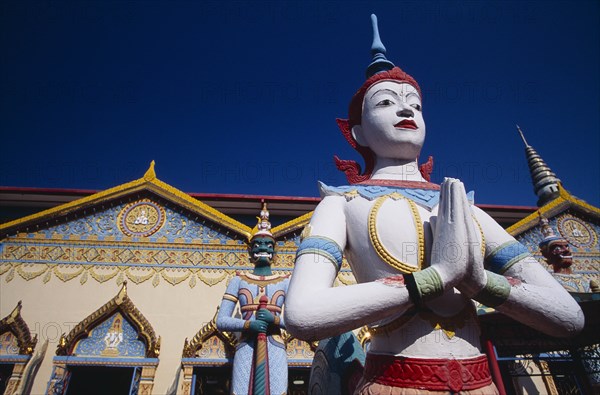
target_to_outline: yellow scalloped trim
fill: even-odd
[[[53,272],[57,278],[59,278],[61,281],[66,282],[75,278],[82,274],[84,270],[82,266],[78,271],[71,273],[63,273],[59,271],[59,266],[55,266]]]
[[[79,277],[82,285],[88,280],[84,277],[90,276],[98,282],[103,283],[113,279],[117,276],[117,284],[121,286],[127,278],[136,284],[140,284],[151,280],[155,287],[159,285],[161,276],[167,282],[174,286],[182,283],[189,279],[188,286],[194,288],[198,279],[208,286],[213,286],[235,275],[236,271],[229,269],[180,269],[152,268],[149,273],[136,274],[137,268],[113,268],[113,271],[105,274],[98,273],[97,270],[106,266],[81,267],[73,272],[61,270],[60,265],[52,264],[36,264],[44,268],[34,272],[29,272],[25,269],[26,263],[9,263],[0,266],[0,276],[5,275],[5,282],[13,281],[16,271],[23,280],[29,281],[44,275],[42,283],[48,283],[51,279],[53,274],[63,282],[67,282]],[[345,284],[355,284],[354,278],[351,273],[346,273],[341,281]],[[283,271],[276,274],[280,276],[289,275],[292,271]],[[184,275],[170,275],[170,273],[182,273],[186,271]],[[75,265],[67,265],[71,268]]]
[[[197,276],[202,282],[206,284],[206,285],[213,286],[219,283],[227,278],[230,273],[226,272],[228,271],[223,270],[223,272],[220,276],[214,277],[209,277],[205,276],[202,272],[197,272]]]
[[[168,276],[166,272],[164,270],[160,273],[163,279],[172,285],[176,285],[186,280],[190,277],[191,273],[191,272],[186,273],[184,276],[180,277],[172,276]]]
[[[38,277],[43,274],[48,270],[48,267],[43,267],[40,271],[34,272],[28,272],[24,270],[25,266],[26,265],[19,265],[16,269],[17,273],[25,280],[28,281]],[[3,273],[0,269],[0,275],[4,274]]]
[[[134,274],[129,270],[128,269],[125,273],[126,277],[130,280],[136,284],[139,284],[149,280],[151,278],[155,275],[155,271],[153,270],[149,270],[150,273],[146,275],[141,275]]]
[[[0,276],[4,274],[10,270],[12,266],[10,263],[5,263],[1,265],[0,266]],[[45,268],[44,270],[46,270]]]
[[[121,270],[117,267],[113,273],[103,274],[99,274],[94,271],[95,266],[89,269],[89,274],[97,281],[101,283],[108,281],[116,276],[120,271]]]

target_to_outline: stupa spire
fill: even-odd
[[[521,129],[517,123],[516,127],[519,133],[522,140],[526,147],[529,147],[529,145],[525,138],[525,137]]]
[[[560,181],[555,174],[551,170],[534,148],[528,144],[522,131],[517,124],[517,129],[525,145],[525,153],[533,185],[534,192],[538,197],[537,205],[540,207],[557,197],[559,193],[558,185]]]

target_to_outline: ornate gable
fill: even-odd
[[[596,223],[600,222],[600,209],[589,204],[582,200],[577,198],[564,189],[560,183],[558,185],[559,194],[555,199],[544,205],[537,211],[524,218],[520,221],[506,229],[508,233],[516,237],[526,231],[538,225],[540,215],[546,218],[552,218],[569,210],[577,213],[577,215],[588,220]]]
[[[62,356],[81,356],[136,357],[157,358],[160,351],[160,337],[157,338],[151,325],[133,303],[127,294],[126,281],[115,297],[83,320],[66,335],[62,335],[55,355]]]
[[[84,216],[92,212],[114,206],[118,202],[129,199],[150,194],[162,199],[171,204],[179,212],[185,212],[196,219],[201,217],[223,228],[227,231],[232,231],[241,237],[246,238],[251,234],[249,227],[225,215],[179,190],[159,180],[154,173],[154,160],[142,178],[53,208],[0,225],[0,238],[21,233],[28,233]],[[140,223],[135,224],[135,217],[131,225],[131,236],[143,236],[145,232],[136,232],[140,227],[146,230],[147,224]],[[131,215],[140,215],[141,209],[137,208]],[[147,215],[151,214],[151,207],[147,206]]]
[[[314,357],[316,349],[318,345],[318,341],[310,342],[303,341],[294,337],[286,331],[282,331],[282,336],[286,345],[286,350],[289,366],[310,366]]]
[[[554,274],[554,276],[569,292],[582,293],[594,292],[589,282],[600,283],[600,245],[598,240],[600,235],[600,210],[571,195],[559,184],[559,196],[543,206],[537,211],[507,229],[507,231],[529,249],[530,253],[545,267],[552,272],[540,250],[539,244],[544,238],[540,221],[540,216],[548,219],[548,225],[555,235],[567,241],[573,256],[573,263],[571,267],[573,274],[568,275]]]
[[[182,358],[198,358],[208,360],[223,360],[232,358],[237,344],[237,339],[233,334],[219,330],[216,325],[216,319],[219,308],[217,308],[217,311],[210,322],[203,326],[189,342],[186,337],[182,354]]]
[[[37,279],[46,283],[55,278],[64,282],[78,279],[83,284],[92,279],[98,282],[115,281],[120,285],[126,279],[137,284],[148,281],[157,286],[164,281],[171,285],[185,284],[192,288],[200,281],[210,286],[225,280],[239,270],[245,270],[253,267],[248,260],[246,241],[251,229],[188,195],[158,180],[152,164],[145,175],[140,179],[52,209],[14,221],[0,225],[0,274],[8,283],[18,276],[27,281]],[[301,231],[310,219],[310,213],[272,229],[277,241],[278,257],[273,266],[275,270],[291,272]]]
[[[37,343],[37,334],[33,339],[28,326],[20,315],[22,304],[20,300],[17,305],[9,315],[0,320],[0,355],[31,355]]]

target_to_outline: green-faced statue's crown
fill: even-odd
[[[256,226],[252,230],[250,241],[256,237],[263,236],[274,238],[271,232],[271,224],[269,221],[269,212],[267,208],[267,203],[263,201],[262,211],[261,209],[260,216],[256,218],[258,221]]]

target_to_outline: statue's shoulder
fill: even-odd
[[[402,197],[408,199],[431,211],[439,203],[440,195],[440,185],[428,182],[381,180],[368,180],[359,184],[355,184],[340,186],[330,186],[320,182],[319,186],[321,197],[324,198],[335,196],[339,196],[344,197],[346,201],[351,201],[358,197],[369,200],[374,200],[382,197],[389,196],[396,198]],[[470,203],[474,205],[474,192],[472,191],[466,194]]]
[[[439,185],[426,182],[401,182],[382,180],[370,180],[364,183],[339,186],[329,186],[323,183],[319,184],[322,199],[331,196],[343,196],[347,202],[357,198],[362,198],[368,200],[373,200],[387,196],[391,196],[396,199],[401,197],[411,200],[420,205],[430,210],[439,202],[440,191]]]

